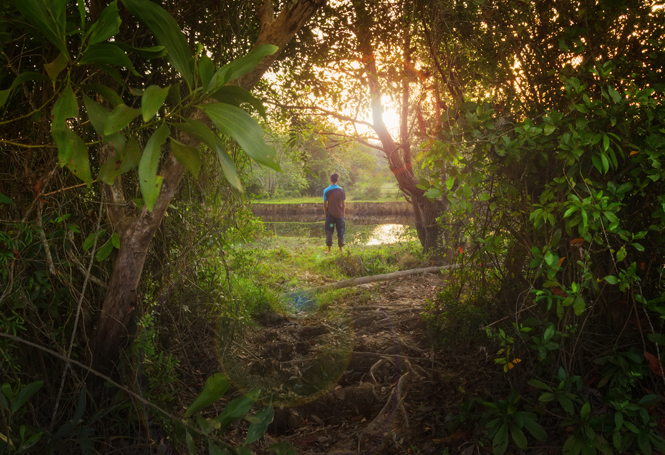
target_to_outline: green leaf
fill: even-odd
[[[227,376],[221,373],[217,373],[207,378],[203,391],[199,394],[186,411],[185,417],[189,417],[200,410],[218,401],[227,391],[230,386]]]
[[[608,86],[608,92],[612,99],[615,103],[619,103],[622,99],[622,97],[612,86]]]
[[[288,441],[281,441],[270,446],[267,448],[271,451],[276,455],[298,455],[293,445]]]
[[[205,90],[207,92],[213,92],[228,82],[238,78],[244,75],[256,67],[265,56],[275,53],[279,47],[269,44],[261,44],[244,56],[239,58],[220,68],[213,76]]]
[[[79,65],[107,65],[123,67],[128,69],[134,76],[140,76],[139,72],[136,72],[129,58],[123,50],[114,43],[107,42],[109,43],[102,43],[89,46],[84,53],[79,61]]]
[[[604,279],[606,282],[612,285],[616,285],[618,283],[618,279],[614,276],[613,275],[609,275],[604,278]]]
[[[651,445],[649,440],[649,436],[650,432],[646,430],[641,430],[639,434],[637,439],[639,448],[643,455],[652,455],[652,450]]]
[[[51,132],[58,151],[58,157],[61,166],[66,166],[80,179],[89,184],[92,180],[89,162],[89,157],[86,146],[82,139],[67,126],[64,130],[60,130],[54,129],[55,121],[53,122]]]
[[[201,160],[199,152],[197,148],[186,145],[172,138],[170,139],[171,149],[177,160],[187,168],[197,179],[201,165]]]
[[[563,455],[577,455],[581,452],[583,445],[582,441],[579,440],[575,435],[571,435],[566,441],[563,447]]]
[[[116,42],[117,45],[123,50],[128,53],[134,53],[144,58],[149,60],[166,56],[167,54],[166,50],[164,46],[156,46],[145,48],[143,47],[139,48],[133,47],[125,43],[121,42]]]
[[[87,90],[89,90],[98,94],[108,101],[113,107],[117,107],[119,105],[124,103],[121,97],[114,90],[107,86],[99,84],[85,84],[80,86]]]
[[[152,32],[159,44],[165,47],[168,53],[168,60],[182,76],[191,88],[193,79],[193,72],[190,63],[192,60],[192,55],[188,45],[187,39],[182,32],[175,19],[166,11],[155,3],[145,0],[122,0],[124,5],[130,13],[146,25]]]
[[[214,430],[219,428],[219,423],[213,420],[209,420],[205,418],[199,414],[196,418],[199,426],[202,432],[206,435],[210,434]]]
[[[199,106],[213,122],[219,131],[235,139],[245,152],[246,154],[259,163],[278,171],[282,171],[276,160],[276,153],[274,148],[267,145],[263,139],[263,131],[257,122],[243,110],[237,107],[231,105],[219,103],[213,103]]]
[[[106,229],[101,229],[101,230],[95,233],[90,234],[84,241],[82,245],[82,247],[84,251],[88,251],[93,245],[96,237],[104,233]]]
[[[186,444],[188,451],[190,455],[197,455],[197,452],[196,445],[191,435],[187,429],[186,434]]]
[[[111,241],[115,249],[120,249],[120,239],[118,233],[114,232],[111,238]]]
[[[112,253],[113,249],[113,243],[111,239],[108,240],[108,241],[97,250],[95,257],[98,262],[101,262],[107,258]]]
[[[578,295],[575,299],[574,303],[573,304],[573,309],[576,315],[579,316],[584,312],[585,308],[585,304],[584,300],[581,295]]]
[[[218,446],[213,443],[212,440],[209,440],[209,448],[208,446],[209,451],[209,455],[227,455],[230,453],[226,450],[222,449]]]
[[[106,184],[112,185],[118,176],[133,169],[138,165],[141,158],[141,154],[138,143],[134,137],[131,137],[124,147],[115,147],[116,151],[115,155],[107,160],[102,166],[100,170],[99,177]],[[122,137],[117,132],[115,135]]]
[[[266,431],[269,425],[273,421],[274,412],[273,408],[270,404],[269,406],[265,408],[258,412],[255,416],[259,421],[251,423],[248,430],[247,437],[245,443],[247,445],[252,443],[259,439]]]
[[[503,455],[507,448],[509,440],[508,425],[504,422],[499,428],[494,436],[492,444],[493,452],[494,455]]]
[[[601,154],[600,156],[603,169],[604,173],[607,173],[609,170],[609,162],[607,157],[605,154]]]
[[[241,182],[238,176],[236,171],[235,164],[232,158],[228,153],[221,142],[218,139],[215,149],[223,172],[228,182],[235,188],[240,191],[243,190]]]
[[[72,420],[74,424],[78,424],[78,423],[82,418],[86,408],[86,388],[85,383],[81,388],[79,395],[77,406],[73,415]]]
[[[583,420],[587,420],[589,418],[591,409],[590,406],[590,405],[587,401],[582,407],[581,412],[580,410],[580,415]]]
[[[139,181],[141,190],[145,204],[149,211],[152,211],[159,195],[163,178],[162,176],[157,176],[157,170],[161,151],[161,147],[166,140],[169,134],[169,128],[164,124],[152,134],[148,141],[139,163]]]
[[[549,386],[543,382],[537,379],[533,379],[527,382],[529,384],[534,387],[544,390],[550,391],[552,390],[550,386]]]
[[[124,128],[132,122],[137,116],[141,114],[141,110],[132,108],[124,104],[120,104],[109,114],[104,127],[104,135],[110,135]]]
[[[214,419],[220,423],[220,431],[223,433],[227,429],[229,425],[245,416],[252,406],[260,394],[260,390],[254,390],[232,401],[227,405],[222,413]]]
[[[89,45],[94,45],[102,42],[115,35],[119,32],[121,21],[118,13],[117,0],[114,0],[105,8],[99,16],[99,18],[91,27],[91,32],[89,41]]]
[[[0,107],[4,105],[13,91],[19,86],[25,82],[35,80],[48,80],[48,77],[38,73],[34,72],[25,72],[18,75],[14,80],[9,88],[5,90],[0,91]]]
[[[238,447],[234,450],[236,450],[237,455],[253,455],[253,452],[249,449],[245,447]]]
[[[84,102],[88,116],[93,127],[98,134],[103,137],[104,135],[104,126],[109,115],[109,111],[98,103],[93,100],[84,94]]]
[[[143,93],[142,97],[141,108],[143,116],[143,121],[147,122],[154,117],[166,99],[170,87],[161,88],[156,85],[150,85]]]
[[[216,152],[222,167],[223,172],[229,183],[240,191],[242,191],[242,186],[240,180],[237,175],[235,164],[216,135],[204,124],[194,120],[186,119],[184,123],[171,124],[176,128],[200,140],[206,144],[208,148]]]
[[[515,423],[511,422],[509,426],[510,432],[514,442],[516,443],[516,445],[522,449],[526,449],[528,444],[526,437],[521,429]]]
[[[7,204],[14,204],[12,200],[6,196],[4,194],[0,193],[0,203]]]
[[[210,96],[220,102],[233,105],[239,107],[242,103],[246,103],[255,108],[262,117],[266,116],[265,108],[260,100],[256,98],[248,91],[238,86],[232,85],[228,85],[222,87],[211,95]]]
[[[567,397],[562,395],[557,396],[557,400],[562,407],[568,414],[572,415],[575,413],[575,409],[573,404],[571,400]]]
[[[23,387],[17,395],[15,399],[13,400],[11,413],[14,414],[21,409],[21,408],[43,385],[45,381],[37,381],[29,384]]]
[[[201,87],[207,87],[215,71],[215,66],[213,62],[207,55],[203,55],[198,62],[199,73],[201,80]]]
[[[637,250],[641,252],[645,251],[645,247],[640,244],[635,242],[630,244]]]
[[[556,127],[548,124],[544,126],[544,133],[546,136],[551,134],[555,131]]]
[[[69,62],[67,56],[62,51],[53,61],[47,64],[43,64],[45,69],[51,80],[55,80],[60,73],[64,70]]]
[[[53,122],[52,123],[52,130],[64,131],[67,125],[66,120],[70,118],[78,117],[78,106],[76,98],[69,82],[56,101],[52,109]]]
[[[58,49],[65,54],[68,60],[70,57],[65,43],[66,29],[66,11],[67,1],[41,0],[13,0],[14,5],[23,15],[31,25],[32,25],[41,33]]]
[[[548,437],[546,432],[541,425],[536,422],[534,418],[524,418],[524,426],[531,435],[537,440],[542,442],[546,441]]]
[[[616,258],[618,262],[620,262],[624,260],[627,254],[627,251],[624,245],[617,251],[616,256]]]
[[[603,134],[603,150],[606,151],[608,150],[610,144],[610,140],[607,134]]]

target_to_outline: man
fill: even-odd
[[[332,244],[332,238],[335,228],[337,229],[338,245],[341,253],[345,242],[344,241],[345,224],[344,220],[345,214],[345,193],[343,189],[337,185],[339,177],[337,173],[333,173],[330,177],[331,185],[325,189],[323,193],[325,222],[326,242],[328,249],[328,254],[331,254]]]

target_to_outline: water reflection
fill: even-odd
[[[374,217],[359,219],[346,219],[346,244],[371,245],[391,244],[403,241],[410,241],[417,238],[415,231],[410,224],[411,220],[392,217],[390,219]],[[289,237],[319,239],[325,239],[324,225],[323,218],[315,222],[311,221],[304,222],[298,221],[281,221],[265,222],[266,229],[273,232],[276,237]]]

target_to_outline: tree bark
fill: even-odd
[[[107,292],[103,304],[94,340],[93,353],[93,368],[107,375],[113,371],[125,343],[130,340],[129,326],[132,318],[140,315],[140,303],[138,299],[138,289],[149,246],[161,222],[185,172],[185,168],[171,152],[158,173],[164,177],[159,197],[152,212],[145,207],[138,211],[126,200],[122,187],[122,179],[118,178],[113,186],[105,185],[104,192],[107,203],[107,212],[109,220],[120,237],[120,247],[113,266]],[[261,30],[255,46],[266,43],[273,44],[282,49],[323,4],[326,0],[299,0],[284,8],[277,17],[273,18],[272,2],[266,0],[256,9],[261,25]],[[253,70],[238,81],[243,88],[250,89],[259,81],[276,57],[279,51],[265,59]],[[200,146],[200,141],[181,133],[177,138],[187,145],[196,147]],[[195,110],[192,114],[193,119],[210,123],[200,110]],[[103,156],[111,152],[103,146],[100,152]]]

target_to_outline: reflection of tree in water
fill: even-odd
[[[326,393],[334,387],[347,367],[353,347],[353,337],[349,319],[340,317],[328,320],[324,323],[304,320],[297,322],[290,321],[280,317],[277,322],[268,323],[266,327],[243,325],[229,319],[220,323],[217,340],[218,355],[225,372],[236,386],[242,390],[261,389],[263,396],[273,395],[273,403],[277,406],[291,406],[300,405],[311,401]]]

